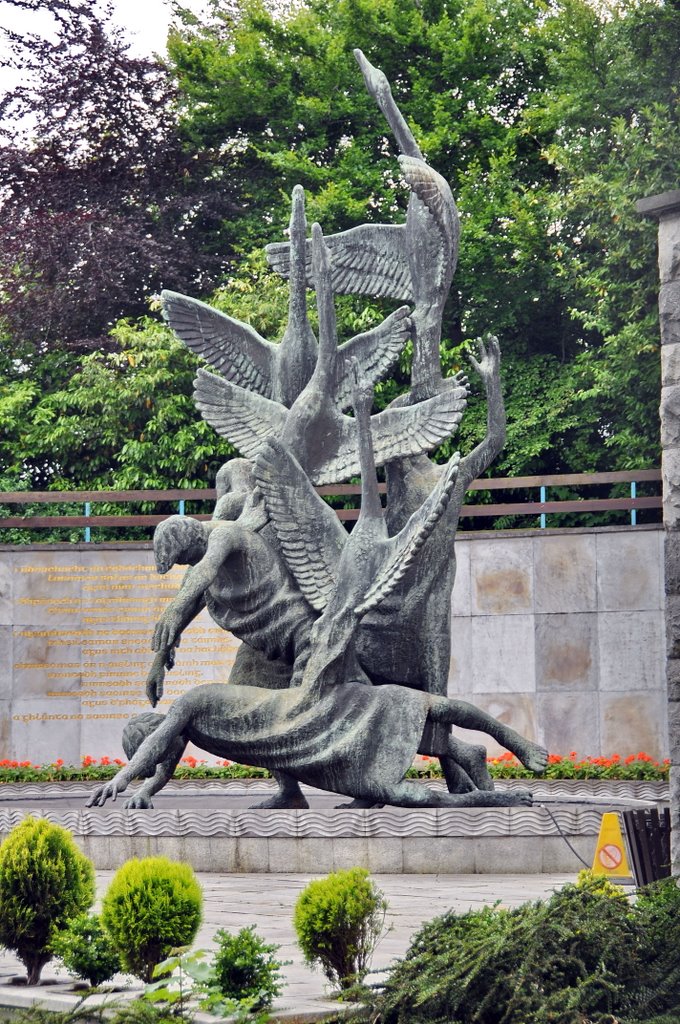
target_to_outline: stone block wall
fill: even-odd
[[[463,535],[457,540],[458,570],[453,600],[452,652],[448,693],[466,698],[515,727],[519,732],[544,742],[553,753],[608,754],[644,751],[656,757],[668,755],[664,678],[663,531],[638,527],[594,530],[526,531],[519,533]]]
[[[664,673],[663,532],[659,529],[637,528],[461,534],[456,541],[458,568],[452,603],[453,617],[449,693],[473,702],[558,753],[627,754],[643,750],[658,758],[668,751]],[[179,586],[183,569],[158,577],[149,545],[80,545],[59,548],[0,548],[0,756],[46,762],[61,757],[66,763],[78,763],[83,755],[121,757],[120,735],[125,719],[148,708],[143,685],[151,662],[150,637],[160,612]],[[187,632],[178,651],[176,668],[168,674],[162,711],[173,697],[199,682],[226,679],[237,648],[235,639],[219,630],[204,612]],[[500,749],[485,737],[481,737],[494,754]]]

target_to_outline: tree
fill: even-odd
[[[582,0],[445,0],[417,3],[412,0],[311,0],[279,19],[259,0],[246,0],[240,19],[185,29],[170,38],[170,53],[182,96],[183,128],[194,145],[227,147],[228,173],[238,184],[245,211],[231,227],[244,248],[280,237],[287,213],[282,197],[298,180],[309,190],[309,219],[319,219],[327,232],[369,220],[399,220],[405,197],[394,198],[395,147],[364,89],[350,52],[357,45],[385,71],[429,161],[451,182],[464,218],[460,262],[445,321],[443,356],[448,371],[461,367],[460,342],[488,329],[500,334],[506,359],[509,419],[522,424],[494,471],[530,472],[627,467],[657,462],[658,340],[655,322],[655,261],[651,230],[634,215],[634,198],[675,185],[673,161],[677,148],[677,77],[672,64],[680,14],[671,0],[634,0],[594,6]],[[462,428],[463,440],[480,417],[474,411]],[[527,434],[526,411],[530,409],[536,430]]]
[[[285,318],[285,285],[263,269],[261,245],[281,238],[288,224],[290,190],[299,181],[306,187],[308,220],[318,219],[327,233],[367,221],[401,220],[408,194],[398,186],[396,147],[362,82],[350,49],[358,45],[391,79],[396,97],[431,163],[452,183],[463,221],[460,261],[445,316],[442,358],[447,374],[464,367],[463,343],[487,329],[501,336],[509,423],[509,443],[492,471],[511,474],[629,468],[658,462],[658,343],[654,228],[635,216],[634,199],[677,185],[678,89],[673,59],[680,39],[680,9],[670,0],[619,0],[596,5],[580,0],[314,0],[287,6],[247,0],[237,6],[216,0],[206,24],[187,15],[170,36],[171,117],[164,130],[152,128],[150,101],[131,106],[147,130],[149,158],[127,211],[137,237],[170,244],[172,224],[182,223],[179,239],[193,239],[199,256],[194,280],[163,277],[163,284],[205,297],[211,279],[200,260],[230,260],[214,302],[271,338],[280,336]],[[43,271],[8,258],[10,316],[3,317],[9,343],[0,361],[7,388],[0,396],[5,464],[13,469],[14,486],[88,486],[87,473],[102,486],[140,486],[202,479],[229,448],[201,424],[190,399],[193,359],[174,352],[155,375],[152,354],[169,344],[166,333],[137,316],[156,279],[141,258],[126,301],[115,308],[133,318],[110,336],[105,334],[115,306],[99,310],[91,271],[49,257]],[[90,108],[73,103],[68,146],[57,137],[59,122],[44,111],[39,144],[66,147],[78,175],[120,166],[134,184],[139,153],[121,125],[115,146],[99,145]],[[386,303],[340,298],[341,337],[365,329],[390,310]],[[452,443],[468,451],[484,430],[484,408],[474,395],[459,434]],[[408,385],[409,346],[396,374],[378,388],[377,403],[383,405]],[[62,341],[84,350],[97,336],[103,344],[77,374]],[[50,7],[85,20],[89,6],[74,0],[50,0]],[[101,446],[77,424],[100,422],[103,408],[109,411]],[[172,451],[167,439],[182,426],[199,440]],[[7,200],[7,226],[17,223],[18,199]],[[172,406],[171,429],[164,434],[159,410]],[[183,203],[197,214],[188,227],[178,212]],[[68,46],[53,59],[77,67]],[[154,64],[164,90],[170,79]]]
[[[22,82],[0,99],[0,321],[12,344],[12,360],[0,369],[21,376],[35,359],[56,348],[81,353],[115,346],[109,331],[119,317],[144,314],[149,295],[163,285],[180,289],[209,288],[224,262],[215,234],[230,204],[219,182],[206,181],[211,171],[199,154],[185,149],[176,131],[175,89],[165,67],[158,60],[132,57],[121,31],[108,23],[113,4],[105,2],[102,16],[87,0],[7,0],[12,5],[27,11],[48,10],[54,21],[54,39],[3,30]]]

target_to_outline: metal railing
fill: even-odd
[[[491,518],[521,516],[539,516],[541,527],[546,528],[548,515],[559,513],[602,513],[624,510],[629,512],[631,525],[636,525],[638,509],[661,509],[662,495],[637,496],[637,484],[660,482],[661,476],[659,468],[586,474],[559,474],[521,477],[478,479],[471,484],[469,491],[522,491],[520,500],[463,505],[460,518]],[[0,505],[18,505],[72,503],[83,504],[83,514],[10,516],[0,519],[0,544],[5,530],[12,528],[43,530],[63,527],[84,529],[86,541],[90,540],[92,527],[152,527],[164,520],[168,514],[94,514],[92,506],[98,503],[168,502],[177,504],[177,511],[183,515],[187,501],[215,501],[216,493],[213,488],[203,489],[130,490],[93,491],[0,492]],[[557,488],[577,488],[629,484],[629,497],[573,498],[548,497],[549,490]],[[360,494],[360,486],[355,484],[337,484],[317,488],[319,494],[341,498]],[[355,520],[359,513],[357,508],[343,508],[335,510],[341,520]],[[538,500],[526,500],[526,491],[536,491]],[[211,514],[197,514],[195,518],[208,520]],[[384,494],[385,487],[383,483],[380,488]]]

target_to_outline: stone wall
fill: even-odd
[[[594,530],[528,531],[460,535],[456,543],[458,569],[453,598],[452,651],[448,692],[474,702],[529,736],[543,740],[554,753],[625,754],[644,750],[657,758],[667,754],[663,601],[663,532],[657,528],[635,527]],[[151,659],[149,645],[154,623],[181,581],[181,568],[159,578],[148,545],[84,545],[0,549],[0,756],[43,762],[59,758],[76,764],[83,755],[119,757],[122,722],[147,707],[143,685]],[[170,699],[196,683],[226,678],[238,643],[218,629],[204,613],[187,632],[178,651],[176,668],[166,678],[166,694]]]
[[[469,535],[456,541],[459,563],[453,601],[452,651],[449,694],[463,696],[529,736],[542,740],[553,753],[608,754],[645,752],[658,757],[667,754],[664,666],[663,530],[637,527]]]

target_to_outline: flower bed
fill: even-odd
[[[608,757],[580,757],[573,751],[567,755],[550,754],[544,778],[584,780],[593,779],[666,781],[669,775],[670,761],[658,762],[644,752],[621,757],[618,753]],[[86,755],[80,766],[66,765],[60,758],[48,765],[37,765],[30,761],[0,760],[0,784],[22,782],[99,781],[112,778],[125,761],[103,757],[99,759]],[[269,778],[269,772],[262,768],[247,766],[224,760],[213,764],[189,756],[182,759],[173,776],[178,779],[224,779]],[[493,779],[523,779],[534,778],[533,774],[524,768],[513,755],[507,753],[488,760],[489,770]],[[422,778],[440,778],[442,773],[437,758],[419,756],[408,773],[409,777]]]

